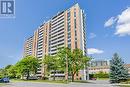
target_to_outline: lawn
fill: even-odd
[[[109,80],[109,78],[97,78],[97,80]]]
[[[130,84],[129,86],[123,85],[119,86],[122,87],[130,87]]]
[[[15,79],[10,80],[13,82],[17,82],[21,81],[24,82],[22,81],[31,82],[42,82],[55,83],[67,84],[68,83],[72,81],[68,81],[68,82],[64,80],[54,80],[56,81],[48,80],[25,80]],[[73,82],[80,83],[89,83],[86,81],[76,80]]]
[[[5,85],[4,83],[0,83],[0,86]]]
[[[21,81],[24,82],[22,81],[31,82],[42,82],[55,83],[66,83],[66,81],[60,80],[56,81],[46,80],[25,80],[15,79],[10,80],[13,82],[17,82]]]

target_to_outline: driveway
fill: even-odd
[[[106,81],[90,81],[90,83],[72,83],[66,84],[56,83],[52,83],[38,82],[15,82],[7,83],[6,85],[0,86],[1,87],[116,87],[118,86],[113,86]]]

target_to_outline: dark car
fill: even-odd
[[[31,76],[27,79],[32,80],[37,80],[39,79],[35,76]]]
[[[98,78],[91,78],[91,80],[96,80]]]
[[[8,77],[3,77],[5,78],[0,79],[0,82],[3,83],[9,83],[10,82]]]

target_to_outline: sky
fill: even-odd
[[[22,59],[24,42],[29,36],[33,35],[34,30],[35,30],[45,21],[46,21],[60,11],[64,10],[72,6],[77,3],[79,3],[79,6],[83,9],[84,9],[86,16],[87,46],[88,50],[88,54],[94,58],[95,59],[111,59],[113,54],[116,52],[126,62],[124,63],[130,63],[130,0],[54,0],[15,0],[15,18],[0,18],[0,68],[4,67],[9,64],[15,64],[18,60]]]

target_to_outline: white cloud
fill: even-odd
[[[94,33],[90,33],[89,38],[90,39],[97,37],[96,36],[96,34]]]
[[[116,22],[116,28],[115,26],[116,30],[114,34],[116,35],[123,36],[130,35],[130,7],[129,7],[125,10],[114,19],[118,20],[114,22]],[[112,20],[113,18],[114,17],[109,18]],[[109,24],[104,23],[107,25]],[[108,27],[110,26],[105,26]],[[113,24],[112,22],[111,24]],[[110,22],[110,21],[109,20],[109,22]]]
[[[118,24],[130,23],[130,7],[125,10],[119,15],[118,16],[118,22],[117,20]]]
[[[116,22],[117,18],[113,17],[112,17],[106,21],[104,25],[104,27],[108,27],[111,26]]]
[[[88,48],[87,51],[89,55],[94,54],[100,54],[104,52],[105,51],[94,48]]]
[[[116,30],[115,35],[123,36],[128,35],[130,35],[130,23],[123,23],[125,24],[118,25],[116,26]]]
[[[118,19],[116,29],[115,35],[123,36],[128,35],[130,35],[130,7],[125,10],[119,15],[118,14]]]

